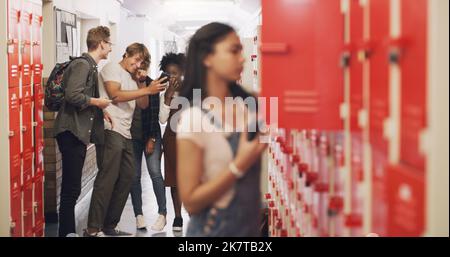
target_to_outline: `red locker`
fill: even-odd
[[[412,167],[409,167],[402,165],[390,166],[387,171],[388,177],[389,223],[388,232],[389,236],[423,236],[425,221],[425,176],[422,170],[416,169]]]
[[[33,182],[32,171],[31,169],[24,172],[24,176],[23,178],[24,182],[23,187],[23,218],[24,236],[27,237],[32,237],[33,235]]]
[[[32,89],[30,86],[22,87],[22,132],[23,154],[23,171],[32,170],[33,156],[34,151],[33,144],[33,125],[32,120],[33,106],[33,102]]]
[[[10,198],[11,202],[11,236],[15,237],[19,237],[22,236],[22,201],[20,177],[16,177],[11,179],[11,194]]]
[[[10,150],[10,166],[11,172],[10,176],[12,179],[18,177],[20,184],[21,164],[21,152],[20,148],[21,142],[20,116],[20,102],[19,87],[9,88],[9,116],[10,121],[9,122],[10,132],[9,136]]]
[[[31,35],[32,13],[32,5],[27,1],[22,1],[22,9],[20,19],[21,19],[20,23],[21,27],[21,43],[20,48],[22,60],[21,68],[22,82],[22,86],[31,86],[31,77],[32,73],[31,66]]]
[[[351,193],[351,214],[346,219],[346,224],[350,229],[351,236],[361,236],[362,223],[361,223],[363,211],[363,194],[361,187],[363,180],[363,164],[364,160],[363,155],[363,131],[360,122],[360,115],[364,108],[364,90],[363,63],[365,60],[366,42],[364,42],[364,12],[359,0],[350,0],[350,44],[347,50],[350,54],[348,66],[350,74],[350,121],[351,143],[350,156],[351,154],[351,170],[352,174]]]
[[[369,118],[370,130],[370,141],[373,147],[387,153],[388,146],[386,141],[383,136],[383,127],[385,120],[390,116],[389,107],[390,100],[389,87],[389,45],[388,45],[390,34],[390,0],[379,0],[377,1],[370,1],[370,33],[372,45],[370,56],[370,114]]]
[[[382,236],[386,236],[387,222],[388,217],[387,208],[387,201],[386,174],[385,167],[387,162],[388,150],[388,144],[383,135],[383,129],[385,120],[389,117],[390,113],[389,107],[390,103],[389,99],[389,49],[388,45],[390,34],[390,0],[378,0],[376,1],[370,1],[370,26],[371,48],[369,57],[370,63],[370,113],[369,117],[370,131],[370,141],[372,148],[372,231]]]
[[[32,35],[33,57],[32,65],[33,73],[33,80],[34,84],[38,84],[42,83],[42,61],[41,57],[42,53],[42,42],[41,38],[42,32],[42,24],[43,20],[42,11],[42,6],[38,4],[33,4],[33,12]]]
[[[19,74],[20,70],[19,63],[19,28],[21,12],[21,1],[13,0],[8,0],[7,4],[8,12],[8,17],[7,21],[8,31],[7,47],[8,55],[8,79],[9,87],[18,87],[19,85],[20,78]]]
[[[363,35],[363,11],[359,0],[351,0],[350,5],[350,44],[347,50],[350,55],[348,66],[350,73],[350,129],[353,135],[357,135],[361,139],[361,128],[358,122],[358,115],[361,109],[363,109],[363,68],[361,60],[358,57],[358,51],[362,49],[364,40]]]
[[[427,81],[427,12],[428,1],[424,0],[411,0],[409,1],[401,1],[401,13],[402,41],[404,44],[400,46],[402,50],[400,59],[401,77],[402,84],[401,89],[401,123],[400,127],[401,141],[400,158],[403,162],[413,166],[423,171],[425,167],[425,159],[419,150],[419,137],[420,133],[427,125],[427,120],[426,116],[427,110],[426,105],[427,93],[426,89]]]
[[[323,0],[285,1],[262,0],[262,14],[263,20],[261,53],[262,51],[262,95],[266,97],[279,97],[279,127],[300,129],[300,128],[323,129],[339,129],[343,126],[339,116],[339,106],[343,100],[343,92],[342,73],[339,66],[339,59],[343,45],[343,19],[340,9],[340,2]]]

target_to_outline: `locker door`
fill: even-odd
[[[9,137],[10,151],[10,166],[11,172],[10,176],[12,179],[18,177],[20,184],[21,166],[21,148],[20,150],[21,142],[20,115],[20,104],[19,87],[9,88],[9,113],[10,119],[9,123],[10,131]]]
[[[32,115],[33,112],[32,109],[33,98],[30,86],[26,86],[22,88],[22,132],[23,154],[23,169],[24,171],[32,169],[33,155],[34,150],[33,147],[33,136]]]
[[[18,87],[20,78],[19,73],[19,27],[21,12],[21,2],[16,0],[8,0],[7,4],[8,8],[8,17],[7,21],[8,25],[8,38],[7,43],[8,47],[8,81],[9,87]]]
[[[343,22],[339,1],[316,0],[294,1],[278,1],[262,0],[262,14],[263,20],[261,53],[262,51],[262,95],[266,97],[279,97],[279,127],[290,128],[338,129],[342,127],[338,108],[343,99],[343,90],[342,75],[339,65],[339,58],[343,45]]]
[[[351,215],[347,217],[347,224],[351,224],[351,234],[355,236],[360,236],[361,222],[350,222],[349,219],[361,220],[363,211],[363,193],[361,189],[361,184],[363,180],[363,131],[360,122],[360,115],[365,109],[364,103],[363,82],[363,63],[364,59],[361,59],[361,52],[364,48],[364,26],[363,8],[358,0],[350,0],[350,59],[349,63],[350,79],[350,121],[351,143],[351,148],[350,152],[351,156],[352,186],[351,193],[352,191],[351,203],[352,211]]]
[[[349,63],[350,77],[350,128],[353,135],[358,138],[361,138],[362,131],[358,121],[358,115],[363,108],[363,71],[362,60],[358,58],[358,50],[362,49],[364,41],[363,34],[363,10],[359,0],[351,0],[350,5],[350,59]]]
[[[20,177],[16,177],[11,180],[11,198],[10,196],[11,204],[11,217],[12,221],[11,228],[11,236],[16,237],[21,237],[22,235],[22,205],[21,188]]]
[[[43,195],[43,170],[36,172],[40,175],[35,176],[34,185],[34,197],[33,201],[34,223],[34,230],[35,236],[40,237],[44,236],[44,220],[45,220],[44,216]]]
[[[405,166],[406,165],[400,165],[396,166],[389,166],[387,171],[389,184],[388,182],[389,212],[389,221],[388,232],[389,236],[415,236],[413,237],[423,236],[425,221],[425,179],[424,174],[421,170]]]
[[[372,231],[382,236],[386,236],[387,216],[386,166],[387,162],[388,146],[387,142],[383,136],[383,125],[385,121],[390,115],[389,110],[389,54],[388,43],[390,35],[390,0],[378,0],[376,1],[370,1],[370,31],[371,49],[369,58],[370,64],[370,91],[369,138],[372,148]]]
[[[24,181],[23,192],[23,218],[24,236],[27,237],[32,237],[33,235],[33,186],[32,171],[31,169],[24,172],[24,178],[23,176]]]
[[[20,48],[22,60],[21,68],[22,82],[22,86],[31,86],[31,77],[32,73],[31,66],[31,34],[32,14],[31,3],[25,0],[22,4],[21,19],[20,23],[21,29],[21,44]]]
[[[42,42],[41,38],[43,17],[42,16],[42,6],[38,4],[33,4],[33,11],[32,34],[33,57],[33,63],[32,67],[33,71],[33,81],[35,84],[42,83],[42,60],[41,56],[42,52],[41,48]]]
[[[401,123],[400,127],[401,141],[400,158],[403,162],[413,166],[423,171],[425,167],[425,159],[419,150],[419,136],[422,130],[427,126],[426,121],[426,115],[427,111],[426,104],[427,66],[427,11],[428,1],[424,0],[413,0],[411,1],[401,1],[401,17],[402,37],[406,44],[403,48],[402,56],[400,60],[401,76],[402,85],[401,86]]]

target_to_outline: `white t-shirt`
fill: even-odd
[[[177,129],[177,139],[188,139],[198,146],[203,150],[203,175],[201,179],[204,182],[214,179],[222,173],[220,172],[229,172],[227,168],[234,158],[231,147],[227,139],[232,134],[226,131],[233,130],[231,123],[225,122],[223,129],[219,129],[213,124],[199,107],[190,107],[180,113]],[[218,208],[226,208],[231,201],[234,195],[234,186],[213,204]],[[214,118],[221,117],[221,112],[210,111]],[[238,111],[243,111],[244,106],[238,106],[240,107]],[[201,124],[202,131],[198,130],[198,125]],[[241,125],[239,121],[236,121],[237,124]]]
[[[128,139],[132,139],[130,130],[133,118],[133,114],[136,107],[136,102],[134,99],[133,101],[111,104],[105,109],[110,115],[114,125],[112,129],[110,123],[105,121],[105,129],[117,132],[123,136]],[[101,98],[106,98],[110,99],[105,89],[105,82],[116,82],[120,84],[120,89],[125,91],[130,90],[137,90],[138,88],[137,84],[132,78],[129,72],[128,72],[118,63],[107,63],[104,67],[100,73],[99,80],[99,92]]]

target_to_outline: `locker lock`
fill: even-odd
[[[370,51],[367,49],[363,49],[359,51],[358,52],[358,59],[361,63],[362,62],[366,60],[370,57]]]
[[[341,54],[340,60],[340,64],[341,68],[346,68],[350,66],[350,62],[351,56],[350,52],[345,52]]]
[[[27,131],[27,127],[26,126],[22,126],[22,132],[26,132]]]
[[[398,64],[400,60],[401,54],[401,49],[398,47],[394,47],[390,49],[389,54],[389,62],[392,64]]]
[[[13,131],[9,131],[9,136],[10,138],[15,136],[15,132]]]
[[[38,211],[38,204],[39,203],[35,202],[33,204],[33,208],[35,215]]]

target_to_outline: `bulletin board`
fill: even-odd
[[[66,62],[70,60],[70,56],[80,56],[79,41],[78,35],[77,20],[77,15],[60,9],[55,8],[54,11],[55,16],[56,34],[56,62],[61,63]]]

